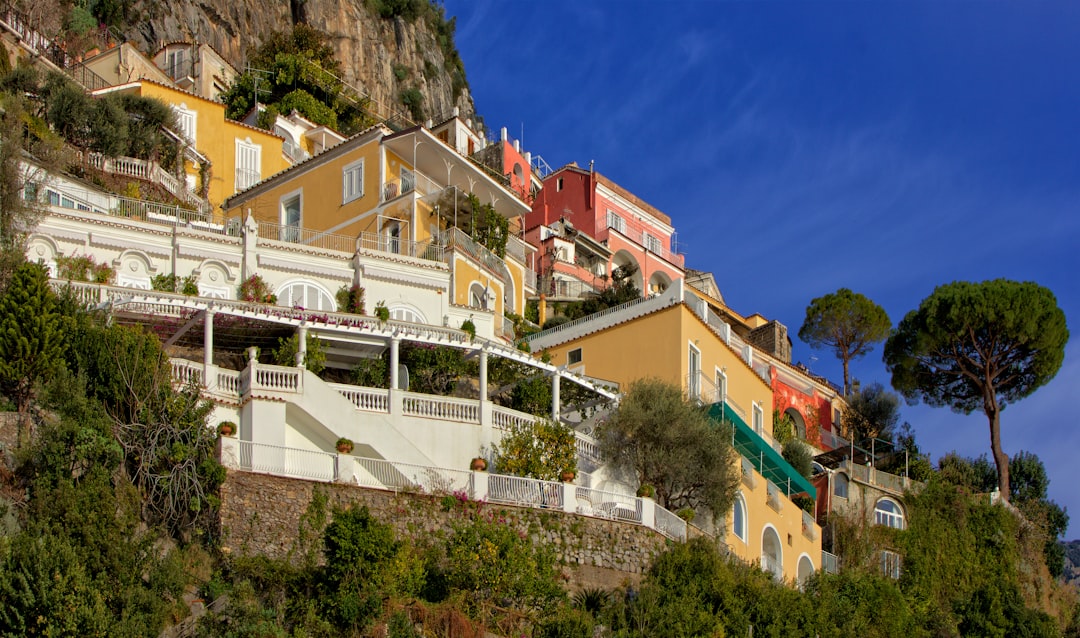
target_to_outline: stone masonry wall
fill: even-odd
[[[301,522],[317,488],[328,496],[328,508],[366,505],[377,519],[392,524],[399,536],[449,532],[454,523],[472,515],[460,507],[444,507],[441,496],[388,492],[347,485],[323,483],[235,471],[230,471],[222,490],[221,522],[223,529],[223,547],[233,555],[263,555],[274,558],[299,558],[301,550]],[[499,518],[530,536],[534,542],[550,544],[561,562],[570,588],[595,587],[613,588],[625,582],[637,584],[654,557],[664,549],[670,541],[652,530],[627,523],[574,515],[555,511],[484,504],[480,510],[497,514]],[[307,534],[308,539],[321,537],[320,529]]]

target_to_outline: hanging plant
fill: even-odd
[[[390,316],[390,312],[384,301],[379,301],[376,305],[375,310],[375,314],[380,322],[385,322],[389,320]]]

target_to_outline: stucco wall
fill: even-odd
[[[223,531],[223,545],[231,555],[264,555],[275,558],[287,558],[297,554],[301,518],[308,509],[315,489],[325,490],[330,508],[365,504],[377,519],[391,524],[399,536],[449,532],[453,526],[470,515],[457,506],[446,511],[440,502],[442,497],[372,490],[346,485],[321,483],[234,471],[230,471],[222,490],[221,520]],[[613,587],[627,580],[637,582],[654,557],[664,550],[668,542],[663,536],[646,528],[626,523],[550,511],[483,504],[487,510],[495,510],[508,524],[529,535],[533,541],[551,544],[563,566],[570,587],[600,586]]]

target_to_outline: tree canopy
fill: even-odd
[[[666,508],[675,510],[687,507],[708,509],[713,516],[723,516],[732,504],[739,477],[730,430],[710,420],[705,411],[687,399],[678,386],[656,379],[644,379],[631,383],[619,406],[600,427],[598,435],[602,456],[624,473],[632,473],[641,484],[650,484],[655,488],[657,501]]]
[[[849,393],[851,388],[849,369],[850,361],[865,355],[878,343],[886,339],[891,328],[891,322],[884,309],[865,296],[842,287],[835,292],[813,299],[806,311],[806,316],[798,334],[799,338],[815,349],[831,348],[843,365],[845,395]]]
[[[1003,499],[1008,500],[1010,492],[1008,458],[1000,446],[1000,412],[1008,404],[1026,397],[1053,378],[1062,365],[1068,334],[1065,317],[1051,291],[1033,282],[1020,282],[998,279],[979,283],[956,282],[940,286],[915,309],[907,314],[886,344],[884,358],[894,388],[911,402],[921,400],[931,406],[947,406],[966,415],[980,408],[988,418],[991,437],[991,447],[997,469],[999,487]]]
[[[855,441],[871,438],[892,439],[893,430],[899,420],[899,408],[900,400],[897,395],[887,390],[879,383],[875,382],[866,386],[849,396],[843,415],[843,424],[845,435]]]

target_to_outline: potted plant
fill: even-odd
[[[655,489],[652,485],[648,484],[642,484],[637,491],[637,496],[645,498],[653,498],[655,494]]]
[[[693,509],[689,507],[685,507],[677,511],[676,515],[683,520],[688,523],[692,522],[694,518],[696,513]]]
[[[376,305],[375,310],[375,314],[379,321],[384,323],[389,320],[390,316],[390,312],[386,305],[384,301],[379,301]]]
[[[342,454],[349,454],[353,451],[354,447],[354,443],[349,439],[344,437],[340,437],[336,442],[335,446],[338,452]]]
[[[569,483],[574,481],[576,477],[576,470],[571,468],[566,468],[560,473],[560,477],[563,482]]]
[[[470,341],[474,340],[476,335],[476,327],[474,323],[471,319],[468,319],[463,322],[461,326],[461,330],[469,335]]]
[[[221,436],[226,436],[230,437],[235,435],[237,430],[236,423],[229,421],[222,421],[218,426],[218,431]]]
[[[475,471],[486,471],[487,467],[487,461],[482,457],[476,457],[471,460],[470,465],[470,470]]]

